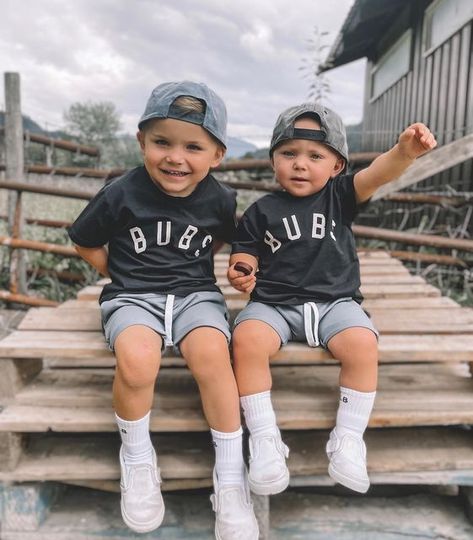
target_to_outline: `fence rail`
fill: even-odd
[[[32,142],[50,147],[86,155],[93,157],[100,157],[100,150],[97,148],[92,146],[84,145],[71,141],[60,139],[51,138],[40,134],[29,131],[25,131],[23,137],[24,141],[28,142]],[[4,128],[0,128],[0,134],[4,134]]]

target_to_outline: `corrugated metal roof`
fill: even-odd
[[[341,30],[337,36],[324,64],[320,67],[320,73],[369,55],[370,50],[374,45],[385,33],[396,14],[407,4],[413,0],[356,0],[346,18]]]

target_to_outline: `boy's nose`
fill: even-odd
[[[306,163],[304,158],[299,157],[295,159],[293,163],[295,169],[305,169],[306,167]]]
[[[177,150],[171,150],[166,157],[166,161],[169,163],[182,163],[183,161],[183,157],[181,153]]]

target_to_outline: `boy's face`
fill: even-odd
[[[321,142],[302,139],[292,139],[281,144],[274,150],[272,164],[277,180],[284,189],[292,195],[298,197],[305,197],[318,192],[326,185],[330,178],[337,176],[344,169],[344,160],[335,152]],[[295,128],[320,130],[320,125],[313,118],[301,118],[295,122]]]
[[[145,166],[152,180],[168,195],[176,197],[184,197],[190,195],[201,181],[206,177],[210,168],[215,167],[222,161],[225,153],[224,149],[214,141],[205,129],[198,125],[175,119],[159,119],[150,121],[143,130],[137,133],[137,137],[140,144]]]

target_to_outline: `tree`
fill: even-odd
[[[327,97],[331,92],[331,88],[330,83],[325,74],[320,72],[321,67],[326,54],[325,51],[330,46],[326,43],[329,32],[325,31],[320,31],[316,25],[313,32],[313,37],[309,39],[307,48],[310,55],[302,59],[303,65],[299,68],[303,73],[303,77],[309,80],[309,98],[315,101],[320,102],[326,101]]]
[[[121,127],[119,114],[112,102],[98,102],[94,103],[89,101],[85,103],[76,102],[70,106],[69,110],[64,113],[64,119],[66,123],[66,129],[69,134],[75,137],[83,144],[101,145],[109,143],[117,138],[117,133]]]

